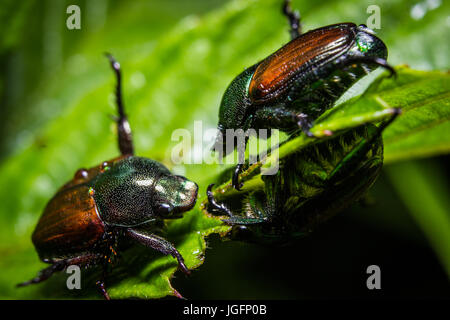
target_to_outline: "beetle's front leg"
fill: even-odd
[[[282,11],[284,15],[288,18],[290,26],[290,31],[291,39],[294,39],[300,36],[302,32],[301,33],[301,28],[300,15],[298,11],[293,11],[290,5],[291,4],[291,0],[285,0],[283,4]]]
[[[304,113],[292,110],[280,106],[275,108],[271,107],[262,107],[255,111],[254,118],[255,123],[258,128],[272,128],[279,129],[283,131],[288,131],[299,128],[309,137],[314,137],[310,130],[314,123],[311,121],[309,116]]]
[[[256,193],[252,194],[245,200],[243,205],[246,211],[246,216],[242,216],[233,214],[229,208],[224,204],[218,204],[215,200],[212,192],[212,188],[215,184],[210,184],[207,189],[207,195],[209,203],[212,209],[217,211],[228,216],[229,218],[221,220],[224,222],[233,225],[245,225],[256,224],[265,222],[269,221],[269,220],[273,213],[273,210],[269,210],[272,206],[267,205],[268,201],[259,197]]]
[[[233,173],[232,180],[232,186],[238,191],[240,191],[243,185],[243,184],[239,182],[239,174],[241,173],[244,166],[245,160],[245,152],[249,137],[246,135],[244,139],[244,143],[239,145],[239,142],[237,146],[238,160],[238,164],[237,164]]]
[[[362,56],[360,57],[352,57],[348,58],[337,64],[338,67],[343,68],[349,65],[356,63],[360,63],[373,64],[381,67],[385,69],[390,73],[389,77],[395,76],[393,78],[397,77],[397,73],[393,66],[390,65],[385,59],[377,57],[366,56]]]
[[[313,124],[309,116],[304,113],[288,109],[282,106],[276,107],[264,107],[258,108],[245,124],[244,126],[244,130],[252,129],[251,127],[254,126],[254,129],[259,128],[273,128],[285,131],[297,130],[299,128],[309,137],[314,137],[310,130]],[[232,179],[232,184],[235,189],[239,191],[242,186],[238,179],[243,167],[243,163],[248,136],[246,135],[244,144],[237,146],[238,155],[239,159],[239,163],[236,167]]]
[[[126,230],[126,234],[131,238],[146,246],[158,251],[166,255],[170,254],[177,260],[179,268],[186,274],[190,275],[190,270],[185,266],[184,260],[182,256],[174,246],[168,241],[163,238],[153,234],[143,229],[134,229],[130,228]]]
[[[110,61],[112,67],[115,72],[117,80],[116,91],[116,101],[119,115],[117,119],[118,133],[118,141],[119,149],[122,155],[134,155],[134,150],[132,138],[132,134],[130,126],[124,110],[122,96],[121,79],[121,75],[120,64],[116,61],[112,55],[106,53],[106,55]]]

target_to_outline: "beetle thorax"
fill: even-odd
[[[149,159],[137,157],[130,157],[116,163],[108,170],[101,174],[91,183],[94,191],[94,197],[98,207],[101,218],[106,224],[117,226],[135,226],[155,220],[154,207],[154,199],[155,186],[160,176],[169,172],[165,167],[158,163]]]

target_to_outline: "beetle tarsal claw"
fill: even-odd
[[[187,267],[184,262],[184,260],[178,261],[179,263],[179,267],[183,273],[184,273],[189,276],[190,274],[191,276],[191,272]]]
[[[232,186],[238,191],[240,191],[243,186],[243,183],[240,183],[239,180],[239,174],[240,174],[242,170],[243,164],[242,165],[241,163],[236,166],[234,173],[232,177]]]
[[[207,188],[207,195],[208,201],[213,210],[219,211],[219,212],[223,213],[232,218],[234,216],[233,215],[229,209],[223,204],[219,204],[215,201],[214,196],[212,190],[212,186],[213,188],[214,184],[210,184]]]
[[[100,291],[106,300],[111,300],[111,299],[105,287],[104,281],[98,280],[96,283],[96,284],[98,287]]]
[[[312,123],[307,115],[303,113],[302,113],[294,115],[294,119],[298,126],[306,135],[307,136],[311,138],[315,137],[315,135],[309,130],[313,127]]]

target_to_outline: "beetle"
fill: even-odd
[[[153,232],[163,225],[163,219],[174,219],[182,217],[183,212],[190,210],[196,203],[198,188],[197,184],[181,176],[173,175],[164,165],[151,159],[135,156],[130,126],[123,107],[121,88],[121,71],[119,63],[110,55],[106,54],[115,73],[117,81],[115,94],[118,111],[117,125],[120,156],[89,169],[79,169],[71,180],[60,188],[46,206],[32,235],[32,241],[41,260],[52,265],[42,270],[35,278],[17,285],[24,286],[41,282],[47,279],[54,273],[62,270],[71,265],[86,266],[98,264],[103,265],[103,278],[96,283],[105,298],[110,299],[104,283],[105,273],[117,254],[117,245],[125,239],[132,239],[166,255],[170,254],[177,260],[179,268],[186,274],[190,273],[184,262],[183,257],[171,243]]]
[[[228,217],[222,220],[233,227],[226,237],[235,240],[274,245],[286,244],[297,238],[305,236],[312,232],[316,227],[364,196],[380,174],[383,163],[383,145],[381,133],[401,113],[400,109],[392,109],[390,118],[378,127],[370,123],[335,134],[330,138],[301,150],[280,160],[280,168],[275,175],[262,175],[263,186],[233,199],[218,204],[212,192],[214,184],[210,184],[207,189],[208,207],[210,212],[217,212]]]
[[[383,163],[383,148],[382,131],[391,124],[402,111],[397,108],[392,108],[390,117],[378,126],[370,123],[363,124],[355,128],[340,131],[317,141],[307,147],[280,160],[278,173],[271,175],[261,175],[263,184],[249,192],[238,193],[236,197],[227,199],[221,203],[217,202],[212,191],[214,184],[210,184],[207,189],[208,211],[227,216],[222,220],[233,227],[226,237],[232,239],[267,244],[285,244],[296,238],[304,236],[313,231],[315,227],[363,197],[379,176]],[[267,126],[272,127],[281,123],[281,119],[274,114],[279,111],[291,114],[297,110],[285,109],[286,100],[282,100],[275,110],[274,105],[257,107],[248,105],[243,107],[253,107],[253,113],[249,117],[255,121],[259,110],[272,116],[264,119]],[[339,82],[357,78],[352,74],[364,70],[362,65],[356,65],[351,72],[345,69],[330,72],[335,76],[339,74],[338,89],[343,90],[344,86]],[[290,18],[291,26],[299,25],[298,15],[289,10],[289,2],[285,2],[284,11]],[[324,95],[323,107],[317,99],[318,113],[329,107],[336,97]],[[327,80],[317,79],[322,85],[310,91],[309,95],[315,95],[319,89],[318,98],[327,91],[325,84]],[[274,82],[275,88],[267,87],[267,92],[281,90],[280,81],[289,81],[281,78]],[[254,78],[247,73],[248,88],[240,92],[247,95]],[[225,121],[222,112],[230,106],[229,101],[222,105],[219,116],[222,122]],[[330,29],[316,29],[327,35]],[[286,87],[289,95],[295,94],[293,89]],[[361,31],[363,36],[376,41],[372,37]],[[297,96],[297,100],[306,101],[303,96]],[[314,72],[320,73],[324,70],[316,68]],[[342,25],[338,25],[337,29],[341,31]],[[291,71],[283,69],[283,74]],[[284,119],[293,119],[290,115]],[[296,34],[296,30],[292,29],[292,33]],[[254,69],[260,68],[260,63]],[[276,99],[280,99],[277,92]],[[379,42],[378,47],[383,43]]]
[[[299,14],[290,8],[290,0],[285,0],[282,13],[288,18],[290,26],[291,41],[263,60],[246,69],[231,82],[223,95],[219,111],[218,134],[213,149],[223,157],[237,148],[240,159],[232,177],[232,184],[239,191],[241,187],[238,178],[243,166],[244,154],[248,137],[237,142],[235,138],[232,146],[227,145],[227,130],[241,129],[245,132],[251,128],[256,130],[272,128],[294,134],[301,131],[312,138],[310,130],[316,118],[331,107],[346,90],[358,80],[380,66],[389,70],[392,76],[396,72],[387,62],[387,47],[370,28],[362,24],[358,26],[352,23],[340,23],[319,28],[302,34]]]

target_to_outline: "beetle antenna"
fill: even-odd
[[[116,101],[118,110],[119,118],[117,119],[118,131],[118,142],[120,151],[122,155],[133,155],[134,153],[131,130],[129,123],[125,114],[124,109],[122,97],[121,72],[120,65],[111,54],[105,52],[105,56],[110,60],[111,66],[114,71],[116,75],[117,82],[116,89]]]

